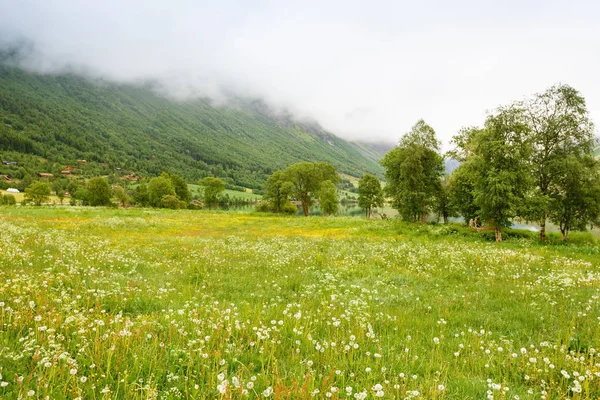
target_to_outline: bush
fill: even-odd
[[[198,210],[202,209],[201,205],[190,202],[183,208],[186,208],[190,210]]]
[[[263,201],[258,202],[255,206],[255,210],[258,212],[265,212],[272,213],[276,212],[272,203],[268,201]],[[280,210],[281,214],[294,215],[298,212],[298,208],[290,202],[288,201],[282,205]]]
[[[289,201],[285,203],[284,203],[281,208],[281,213],[291,215],[296,215],[294,214],[298,213],[298,208],[290,202]]]
[[[4,194],[0,200],[0,204],[7,205],[9,206],[16,205],[16,198],[11,194]]]
[[[176,209],[182,208],[181,207],[181,203],[179,199],[174,195],[164,195],[161,199],[161,204],[163,208]]]
[[[272,210],[272,206],[270,202],[266,201],[259,201],[255,206],[255,210],[258,212],[271,212]]]

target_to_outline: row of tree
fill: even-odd
[[[192,195],[185,180],[179,175],[163,173],[159,176],[152,178],[147,184],[144,182],[132,188],[116,185],[111,186],[105,177],[95,177],[85,182],[77,181],[72,181],[67,188],[69,192],[65,191],[59,186],[51,185],[46,182],[38,181],[34,182],[25,189],[24,204],[31,203],[35,205],[40,205],[49,201],[53,189],[61,204],[68,192],[70,196],[70,203],[74,205],[78,204],[94,206],[109,206],[114,205],[113,200],[125,207],[132,204],[143,207],[168,208],[174,209],[195,208],[199,206],[192,203]],[[205,206],[212,207],[219,205],[235,205],[248,202],[242,199],[230,198],[227,194],[223,195],[226,185],[220,178],[206,177],[198,181],[201,189],[199,198]],[[5,204],[15,204],[8,200],[1,203]]]
[[[424,222],[429,214],[436,213],[445,219],[460,214],[467,221],[477,224],[483,223],[495,229],[497,242],[502,240],[502,229],[511,225],[516,218],[540,224],[540,240],[546,239],[546,224],[548,220],[559,226],[565,241],[570,230],[584,230],[592,224],[600,225],[600,169],[598,161],[591,155],[594,145],[594,129],[583,97],[574,89],[566,85],[557,85],[524,101],[516,102],[498,109],[488,115],[483,127],[464,128],[453,139],[454,149],[447,155],[462,163],[449,178],[445,175],[444,160],[434,130],[421,119],[382,160],[387,180],[386,192],[403,219],[413,221],[420,219]]]

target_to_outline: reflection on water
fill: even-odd
[[[338,211],[335,215],[341,216],[366,217],[365,210],[361,208],[355,203],[347,203],[345,204],[339,204]],[[384,208],[373,209],[371,218],[379,218],[383,214],[389,218],[397,215],[397,211],[389,207],[382,207]],[[318,206],[314,206],[309,209],[310,215],[319,216],[323,214],[321,210]],[[301,216],[304,215],[301,207],[299,205],[297,215]]]

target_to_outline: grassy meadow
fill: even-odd
[[[509,231],[503,244],[492,243],[487,233],[475,234],[457,226],[410,226],[395,220],[366,220],[355,218],[290,217],[220,212],[29,206],[0,209],[0,399],[226,399],[249,398],[301,399],[310,398],[355,399],[387,398],[436,399],[599,399],[600,391],[600,244],[588,234],[572,235],[572,243],[564,246],[551,234],[552,244],[539,245],[528,232]]]

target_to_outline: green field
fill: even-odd
[[[16,193],[10,193],[4,190],[0,190],[0,196],[7,195],[12,195],[18,203],[22,202],[24,200],[25,194],[24,192]],[[60,204],[60,201],[58,197],[54,195],[50,195],[49,198],[49,203]],[[63,204],[68,204],[70,199],[66,198],[68,199],[63,199]]]
[[[505,243],[495,244],[487,233],[475,234],[457,226],[411,226],[395,220],[365,220],[357,218],[286,217],[212,212],[31,206],[0,209],[0,399],[164,399],[295,398],[532,399],[600,399],[600,263],[600,244],[588,234],[573,234],[571,245],[561,245],[553,233],[550,245],[539,245],[527,232],[507,231]]]

